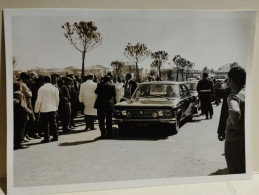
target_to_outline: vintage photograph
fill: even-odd
[[[249,87],[253,52],[256,13],[252,11],[131,10],[54,9],[6,9],[4,13],[7,81],[8,141],[8,190],[14,194],[33,194],[133,187],[247,179],[251,178],[251,158],[249,112],[250,86]]]

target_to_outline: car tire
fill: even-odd
[[[169,130],[170,134],[177,134],[179,130],[179,120],[177,120],[173,125],[172,123],[169,127]]]

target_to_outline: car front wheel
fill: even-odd
[[[170,133],[175,134],[177,134],[179,130],[179,120],[178,120],[173,124],[171,124],[169,128],[171,129],[169,129]]]

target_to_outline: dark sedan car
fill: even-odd
[[[193,113],[196,114],[198,113],[201,108],[200,103],[199,96],[197,90],[198,81],[187,81],[186,84],[188,88],[190,93],[195,99],[194,109]]]
[[[186,118],[192,121],[193,112],[193,108],[195,100],[189,91],[185,83],[181,82],[161,81],[155,82],[146,82],[142,83],[138,86],[130,100],[129,100],[115,104],[115,109],[114,122],[118,124],[120,130],[124,129],[130,125],[145,125],[160,124],[164,124],[168,126],[170,131],[176,133],[178,132],[180,122]]]

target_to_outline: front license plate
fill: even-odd
[[[135,124],[139,127],[145,127],[149,125],[146,123],[137,123]]]

